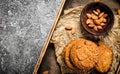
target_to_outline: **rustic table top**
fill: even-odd
[[[0,0],[0,74],[32,74],[34,68],[37,60],[47,36],[50,29],[55,16],[56,12],[58,9],[58,7],[61,2],[61,0]]]

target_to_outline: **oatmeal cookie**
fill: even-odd
[[[96,69],[101,72],[104,73],[102,72],[107,72],[109,69],[112,63],[113,54],[112,51],[107,45],[100,41],[99,44],[101,46],[97,47],[99,48],[99,58],[98,56],[99,59],[96,65]]]
[[[94,42],[87,40],[86,40],[82,38],[78,38],[80,39],[76,39],[75,42],[74,46],[71,48],[70,54],[70,58],[74,65],[81,70],[86,72],[87,71],[88,71],[94,68],[95,67],[95,63],[98,61],[96,61],[98,52],[97,51],[97,46]]]
[[[64,48],[63,53],[62,51],[62,56],[65,61],[66,65],[71,69],[73,70],[77,70],[77,68],[72,64],[70,59],[69,56],[71,54],[69,54],[72,47],[75,43],[75,39],[71,41],[70,41],[68,45],[65,47]]]

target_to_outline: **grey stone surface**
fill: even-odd
[[[46,39],[48,33],[50,29],[54,18],[59,5],[61,2],[61,0],[0,0],[0,74],[32,74],[33,70],[39,55],[42,47]]]

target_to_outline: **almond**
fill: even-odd
[[[102,26],[97,26],[98,29],[102,29]]]
[[[72,35],[76,33],[76,29],[74,28],[72,28],[71,33]]]
[[[102,17],[99,19],[101,23],[102,22],[104,21],[105,23],[105,19],[106,18]]]
[[[95,19],[99,19],[97,18],[99,17],[94,14],[92,14],[92,19],[97,20]]]
[[[93,25],[89,24],[88,27],[92,27],[91,28],[95,26],[96,25]]]
[[[93,10],[93,13],[97,15],[99,14],[97,11]]]
[[[108,15],[109,14],[104,14],[103,17],[107,17]]]
[[[102,12],[101,14],[100,12],[99,18],[101,18],[104,14],[104,12]]]
[[[103,22],[107,22],[108,21],[104,18],[103,17]]]
[[[99,14],[101,12],[100,9],[96,9],[96,10]]]
[[[87,19],[86,24],[91,24],[89,23],[93,24],[93,20],[91,19]]]
[[[101,20],[94,20],[94,23],[98,25],[102,24],[101,23]]]
[[[106,18],[108,16],[108,14],[105,14],[105,12],[101,12],[100,9],[97,8],[96,10],[93,10],[93,12],[91,14],[89,13],[86,14],[87,17],[89,18],[86,20],[86,23],[88,25],[88,27],[93,28],[95,31],[98,31],[99,29],[103,29],[103,27],[102,26],[105,26],[106,24],[105,23],[107,22],[107,19]],[[97,1],[97,0],[96,0]],[[99,0],[98,1],[99,1]]]
[[[97,25],[96,27],[95,25],[93,29],[96,31],[98,31]]]
[[[71,30],[73,28],[69,25],[66,25],[65,28],[67,30]]]
[[[103,26],[107,25],[104,23],[99,24],[102,26]]]
[[[93,22],[88,25],[95,25],[94,20]]]
[[[88,13],[86,14],[89,19],[93,16],[92,15]]]

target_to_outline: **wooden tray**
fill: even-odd
[[[45,71],[49,71],[49,74],[61,74],[61,73],[58,63],[57,63],[54,50],[55,50],[54,45],[55,44],[49,43],[49,42],[56,26],[59,19],[60,15],[62,15],[62,11],[65,9],[78,6],[83,5],[83,6],[87,4],[88,3],[95,1],[93,0],[62,0],[62,2],[60,6],[57,14],[55,18],[54,22],[52,26],[52,28],[48,35],[48,37],[44,45],[39,57],[35,67],[34,70],[33,74],[41,74]],[[117,14],[117,11],[116,13],[117,9],[119,9],[120,7],[119,2],[116,0],[101,0],[101,2],[102,2],[109,6],[112,10],[114,14]],[[44,59],[43,57],[44,55]]]
[[[36,65],[34,69],[33,74],[37,74],[37,72],[39,68],[44,55],[46,51],[48,45],[51,37],[54,31],[56,25],[61,14],[64,4],[66,0],[62,0],[62,2],[60,6],[56,16],[54,20],[54,24],[53,22],[52,27],[49,33],[45,43],[44,44],[40,54],[37,61]]]

